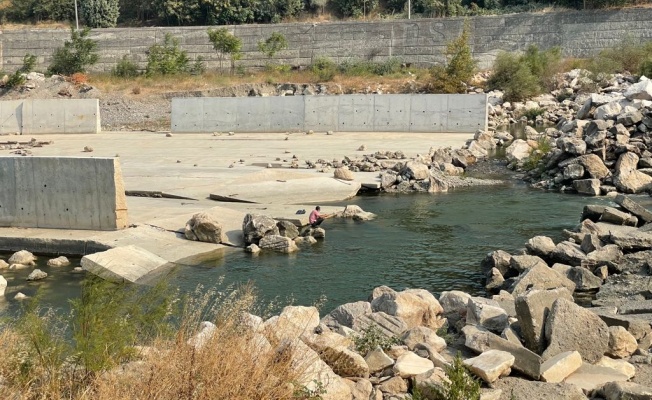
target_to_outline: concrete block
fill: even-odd
[[[99,133],[101,129],[99,103],[98,99],[27,99],[22,101],[22,108],[20,114],[20,131],[21,135],[55,134],[68,133],[72,134],[89,133]],[[7,105],[8,110],[16,107],[16,103],[12,101]],[[18,111],[12,116],[18,118]],[[0,110],[6,106],[2,105]]]
[[[127,227],[127,212],[126,201],[119,160],[111,158],[21,157],[0,157],[0,184],[4,189],[0,193],[0,226],[73,229],[110,230],[121,229]]]
[[[106,280],[119,283],[126,282],[135,283],[157,270],[171,264],[166,260],[139,247],[131,245],[130,246],[118,247],[94,254],[84,256],[81,260],[81,265],[83,269],[92,273]]]

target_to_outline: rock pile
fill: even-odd
[[[565,232],[566,239],[556,243],[549,237],[537,236],[527,241],[524,252],[512,254],[499,250],[489,253],[482,264],[491,298],[475,297],[460,291],[444,291],[438,299],[424,289],[394,290],[385,286],[374,288],[368,300],[340,305],[322,318],[314,307],[286,307],[281,314],[265,321],[255,316],[245,317],[247,329],[265,343],[257,351],[287,352],[303,366],[298,383],[312,392],[319,391],[322,398],[359,400],[404,399],[419,390],[422,394],[445,391],[451,376],[456,354],[464,354],[463,363],[482,383],[482,399],[538,398],[554,399],[623,398],[650,398],[651,388],[631,381],[641,370],[644,376],[652,372],[652,300],[647,300],[652,286],[647,278],[652,272],[652,213],[625,196],[618,196],[621,209],[586,206],[578,229]],[[268,227],[274,234],[260,238],[259,243],[276,238],[280,232],[295,232],[290,226],[259,222],[250,225]],[[583,292],[597,293],[592,307],[586,308],[575,303],[574,296]],[[342,214],[356,214],[362,212],[351,205]],[[424,171],[415,166],[411,173],[416,177]],[[254,221],[258,217],[250,216],[245,221]],[[201,342],[202,331],[195,342]]]
[[[578,69],[562,76],[560,88],[549,95],[539,97],[528,102],[511,104],[502,101],[500,93],[492,93],[490,111],[495,126],[505,122],[515,122],[515,118],[532,110],[542,114],[536,117],[535,123],[541,125],[555,125],[539,133],[531,127],[526,128],[526,140],[518,139],[508,147],[507,155],[511,167],[527,170],[526,180],[541,188],[576,192],[588,195],[599,195],[611,192],[630,193],[639,193],[652,190],[652,81],[642,76],[638,81],[630,75],[614,75],[597,83],[597,92],[589,94],[583,93],[588,84],[595,85]]]

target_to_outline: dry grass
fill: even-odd
[[[195,298],[186,303],[182,311],[182,318],[173,337],[156,337],[149,347],[141,348],[139,359],[109,370],[91,374],[75,363],[74,351],[60,358],[58,350],[37,344],[61,341],[62,332],[48,331],[52,336],[33,339],[15,326],[0,327],[0,347],[4,355],[0,360],[0,397],[18,400],[60,400],[185,399],[200,400],[219,399],[240,400],[257,399],[262,400],[301,399],[296,390],[301,388],[302,374],[305,369],[292,352],[278,351],[277,343],[270,344],[261,333],[254,331],[243,316],[255,308],[256,298],[250,285],[242,288],[221,292],[198,290]],[[210,315],[216,326],[214,334],[203,341],[194,340],[200,321],[205,320]],[[42,332],[37,325],[35,337]]]

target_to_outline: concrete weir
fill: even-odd
[[[487,96],[483,94],[466,95],[458,94],[393,94],[385,95],[292,96],[276,97],[204,98],[172,98],[171,130],[175,132],[203,132],[226,131],[240,132],[331,131],[360,132],[428,132],[432,133],[447,132],[470,132],[487,129]]]

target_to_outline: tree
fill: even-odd
[[[231,61],[231,70],[235,70],[235,61],[241,58],[242,41],[229,32],[227,28],[221,28],[214,30],[208,29],[207,33],[214,49],[219,52],[220,62],[220,69],[222,69],[222,62],[225,56],[228,55]]]
[[[471,50],[468,42],[470,34],[470,23],[466,20],[461,35],[455,39],[447,43],[446,54],[447,63],[445,67],[437,66],[431,68],[431,75],[433,79],[430,86],[432,91],[448,93],[464,93],[467,84],[472,78],[475,68],[475,62],[472,57]]]
[[[115,27],[119,14],[119,0],[84,0],[80,2],[80,11],[83,18],[90,27],[95,28],[104,28]]]
[[[179,44],[179,40],[168,33],[166,33],[163,45],[156,44],[150,47],[148,51],[148,63],[146,69],[146,76],[157,75],[169,75],[181,73],[190,72],[191,68],[189,59],[186,52],[180,49]]]
[[[258,48],[263,54],[267,55],[271,60],[277,52],[287,48],[288,47],[288,43],[285,37],[282,33],[278,32],[273,32],[267,39],[258,43]]]
[[[90,28],[77,31],[71,28],[71,41],[65,41],[64,46],[55,50],[52,63],[48,69],[48,73],[55,74],[71,75],[75,73],[85,73],[87,68],[95,64],[99,59],[97,52],[97,42],[89,38]]]
[[[367,15],[378,7],[379,1],[377,0],[332,0],[333,5],[338,14],[344,17],[357,17],[355,18],[363,17]]]

